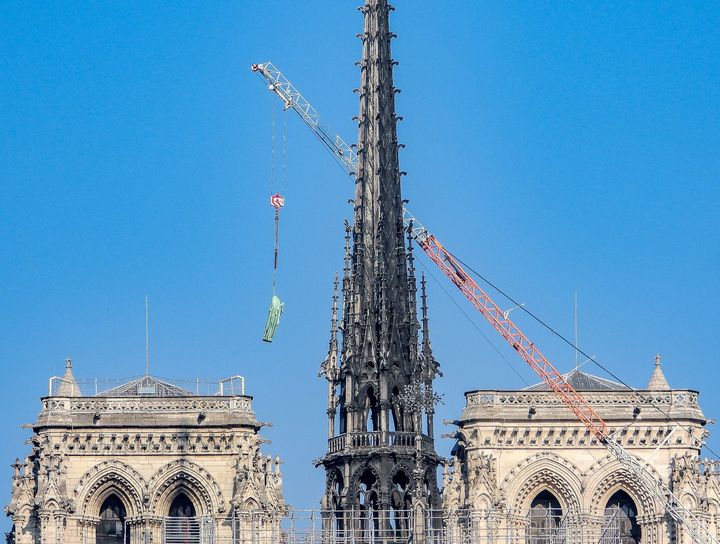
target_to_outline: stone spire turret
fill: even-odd
[[[72,371],[72,359],[68,356],[65,361],[65,372],[61,380],[60,385],[55,393],[55,396],[72,397],[82,396],[80,390]]]
[[[655,367],[652,374],[647,387],[648,390],[652,390],[661,391],[670,390],[670,387],[667,381],[661,368],[661,357],[659,354],[655,356]]]

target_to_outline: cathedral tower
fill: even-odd
[[[433,405],[432,383],[439,370],[430,348],[424,279],[422,283],[422,328],[417,317],[417,291],[412,248],[403,228],[401,189],[396,125],[400,118],[395,114],[393,71],[389,14],[393,9],[385,0],[367,0],[360,10],[364,16],[364,32],[359,35],[362,45],[361,73],[357,170],[354,206],[354,223],[346,229],[345,262],[341,288],[342,304],[338,304],[338,280],[335,281],[329,353],[320,373],[328,379],[328,452],[319,462],[326,469],[326,488],[322,508],[335,512],[336,528],[348,523],[350,512],[377,511],[390,512],[434,508],[439,506],[436,471],[441,459],[435,454],[432,427]],[[402,530],[402,523],[376,521],[375,526],[386,523],[389,530]]]

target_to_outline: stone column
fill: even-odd
[[[425,544],[426,540],[425,524],[427,511],[426,507],[423,501],[419,501],[413,505],[413,524],[412,529],[413,539],[413,543],[420,544]]]
[[[97,529],[101,520],[99,518],[84,518],[78,521],[78,526],[80,535],[79,544],[95,544],[96,540]]]
[[[497,516],[495,523],[490,524],[494,529],[492,538],[496,542],[506,542],[510,544],[524,544],[527,540],[527,533],[529,526],[529,520],[528,516],[514,515],[508,512],[507,516]]]
[[[11,517],[14,525],[15,543],[18,544],[36,544],[38,541],[38,533],[36,523],[33,515],[29,514],[17,514]]]

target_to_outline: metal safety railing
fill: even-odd
[[[638,544],[642,538],[642,532],[621,509],[609,509],[601,516],[552,509],[518,515],[506,510],[381,510],[368,507],[346,511],[290,510],[286,512],[256,511],[234,511],[230,516],[179,518],[136,518],[124,525],[124,531],[101,537],[94,526],[88,526],[87,530],[68,526],[59,539],[64,544]]]
[[[216,524],[214,519],[207,517],[194,517],[190,518],[177,517],[163,519],[163,544],[213,544],[217,542],[216,538]]]
[[[238,375],[222,379],[203,379],[199,378],[191,379],[163,378],[152,376],[140,376],[112,379],[105,378],[83,379],[74,379],[70,381],[63,377],[55,376],[51,377],[48,382],[48,396],[74,396],[91,397],[114,396],[230,396],[245,396],[245,377]]]

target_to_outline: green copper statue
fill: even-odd
[[[284,305],[276,295],[273,295],[270,306],[267,320],[264,333],[263,341],[271,343],[276,332],[283,311]]]

